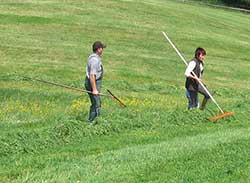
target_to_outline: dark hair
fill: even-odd
[[[94,44],[92,45],[92,49],[94,53],[95,52],[100,48],[106,48],[106,45],[99,41],[98,41],[94,42]]]
[[[200,47],[198,47],[195,52],[195,57],[197,60],[199,56],[202,55],[206,55],[206,53],[205,49],[204,49]]]

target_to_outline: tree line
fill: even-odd
[[[241,8],[250,9],[250,0],[200,0],[200,1],[216,4],[223,4],[229,6]]]
[[[242,8],[250,9],[250,0],[221,0],[223,3],[228,5]]]

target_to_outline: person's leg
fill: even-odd
[[[89,124],[90,122],[91,124],[94,119],[95,117],[95,109],[94,111],[95,102],[93,96],[93,94],[89,93],[88,93],[91,104],[89,112],[89,116],[88,120]],[[86,77],[85,82],[85,89],[88,91],[92,91],[92,88],[90,84],[90,80]]]
[[[186,96],[188,100],[188,109],[193,109],[198,107],[198,93],[193,91],[190,91],[186,90]]]
[[[101,96],[99,95],[95,96],[94,95],[95,101],[95,107],[96,113],[96,117],[99,116],[100,116],[101,112]],[[101,93],[101,89],[102,81],[101,79],[96,81],[96,86],[99,93]]]
[[[192,104],[192,108],[198,108],[198,104],[199,106],[198,101],[198,92],[191,91],[190,93]]]
[[[192,103],[190,94],[188,90],[187,89],[185,93],[188,100],[188,110],[192,108]]]
[[[204,110],[207,102],[208,100],[205,96],[202,101],[202,103],[200,109],[200,110]]]
[[[91,123],[92,123],[95,118],[97,117],[96,106],[96,98],[93,94],[89,94],[89,96],[91,103],[89,114],[88,122]]]
[[[100,115],[101,111],[101,99],[100,95],[94,95],[90,93],[88,93],[91,103],[89,114],[88,122],[91,123],[92,123],[94,119]],[[92,91],[92,87],[91,87],[89,79],[86,79],[85,82],[85,86],[86,90],[91,91]],[[101,80],[97,80],[96,82],[96,86],[99,93],[101,92]]]
[[[204,110],[208,100],[210,99],[210,96],[209,95],[201,85],[199,84],[198,88],[198,92],[204,96],[200,109],[203,110]],[[206,86],[204,85],[211,95],[213,95],[213,92],[210,92]]]

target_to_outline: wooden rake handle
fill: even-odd
[[[48,84],[61,87],[68,89],[74,90],[76,91],[88,93],[93,94],[93,92],[91,91],[86,90],[74,87],[69,86],[62,84],[49,81],[36,78],[33,78],[27,77],[26,76],[22,78],[29,80],[33,80]],[[121,106],[126,107],[126,105],[118,98],[109,90],[107,90],[109,94],[98,93],[98,95],[102,96],[109,97],[116,100],[117,101],[118,101]]]

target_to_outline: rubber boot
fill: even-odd
[[[204,97],[201,105],[200,110],[204,110],[207,102],[208,100],[208,99]]]

